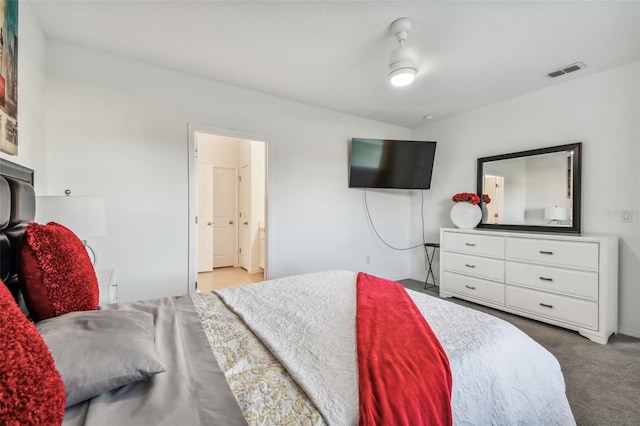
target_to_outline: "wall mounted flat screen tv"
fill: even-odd
[[[384,188],[407,189],[430,189],[436,146],[436,141],[423,141],[353,138],[350,145],[349,166],[349,188]]]

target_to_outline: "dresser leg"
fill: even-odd
[[[450,298],[454,297],[454,295],[450,293],[445,292],[441,289],[440,288],[439,297],[442,298]]]
[[[579,334],[583,336],[596,343],[603,344],[603,345],[607,344],[609,336],[603,338],[603,337],[583,332],[579,332]]]

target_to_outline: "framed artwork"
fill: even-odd
[[[0,0],[0,151],[14,155],[18,155],[18,127],[17,122],[18,80],[18,0]]]

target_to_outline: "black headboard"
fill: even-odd
[[[22,241],[25,226],[35,218],[35,194],[33,186],[34,180],[34,171],[30,169],[4,159],[0,158],[0,278],[9,288],[20,305],[24,310],[24,301],[19,290],[16,266],[16,252]]]

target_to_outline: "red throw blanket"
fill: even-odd
[[[357,349],[359,380],[359,425],[452,425],[451,401],[452,378],[448,359],[439,341],[415,304],[400,284],[360,272],[357,278]]]

